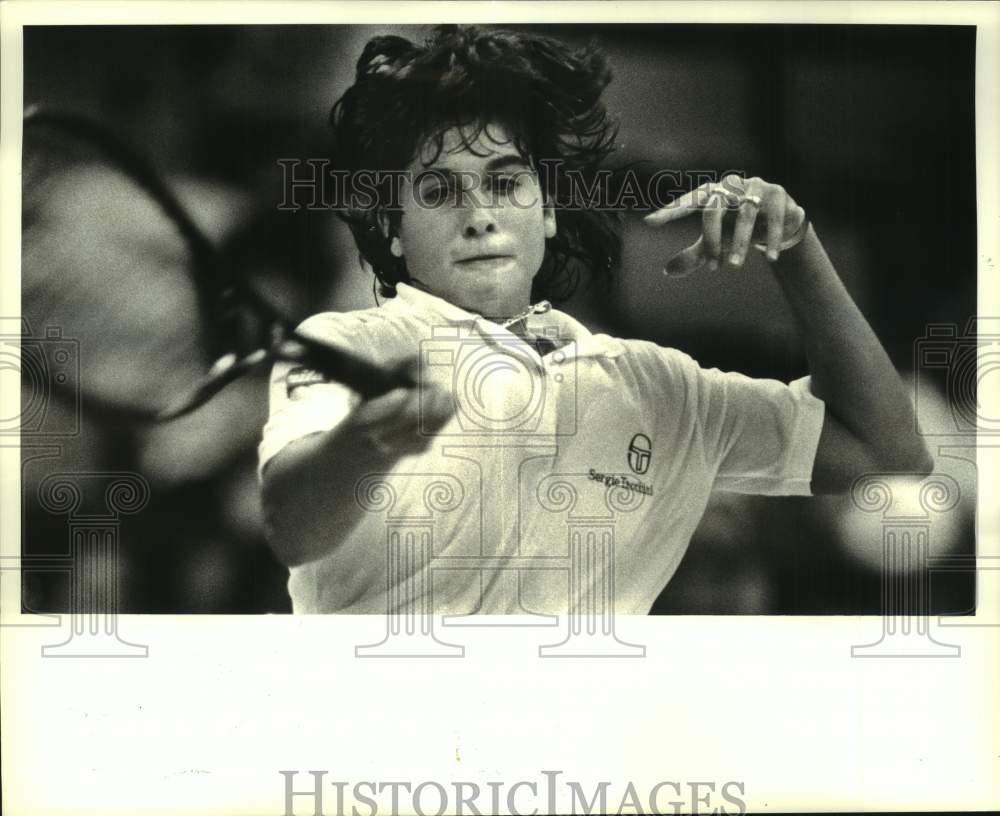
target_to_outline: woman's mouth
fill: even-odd
[[[463,270],[478,271],[484,271],[497,270],[502,268],[513,262],[514,258],[510,255],[484,254],[463,259],[456,262],[456,265]]]

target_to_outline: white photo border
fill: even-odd
[[[948,639],[963,650],[957,660],[852,660],[849,647],[874,639],[878,622],[862,617],[706,617],[620,618],[619,636],[648,646],[645,661],[539,661],[521,633],[487,632],[462,661],[367,661],[354,659],[355,644],[377,642],[385,620],[347,616],[122,616],[128,639],[150,646],[148,660],[42,660],[39,629],[4,626],[1,636],[3,811],[10,814],[117,813],[284,814],[284,770],[299,770],[297,790],[308,786],[308,770],[327,770],[327,780],[422,781],[535,781],[556,768],[590,792],[600,780],[610,780],[614,806],[629,781],[645,792],[660,782],[741,782],[748,811],[965,810],[1000,808],[998,628],[948,628]],[[2,190],[0,315],[18,315],[20,308],[20,152],[22,26],[39,24],[322,23],[538,22],[889,23],[976,25],[979,314],[1000,315],[997,265],[1000,260],[1000,111],[994,77],[1000,76],[1000,6],[982,3],[562,3],[14,2],[0,5],[2,20]],[[1000,555],[998,523],[985,509],[1000,507],[1000,448],[979,447],[979,554]],[[0,446],[2,539],[0,555],[16,558],[20,548],[19,449]],[[9,592],[1,599],[4,624],[20,620],[20,598]],[[18,393],[2,392],[2,416],[17,415]],[[996,618],[1000,598],[980,598],[980,614]],[[995,376],[979,397],[998,406]],[[308,800],[298,800],[295,813],[312,813]],[[332,813],[335,789],[327,786]]]

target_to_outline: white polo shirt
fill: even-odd
[[[290,569],[289,589],[295,612],[383,613],[419,601],[437,612],[450,614],[563,613],[598,596],[612,599],[616,613],[645,614],[676,570],[713,490],[779,495],[808,495],[825,405],[810,393],[808,376],[789,384],[702,368],[685,353],[646,342],[593,334],[572,317],[556,310],[527,319],[531,333],[551,336],[560,347],[542,357],[520,338],[492,322],[402,283],[395,298],[372,310],[314,315],[299,326],[300,333],[388,366],[417,355],[423,372],[451,391],[457,414],[437,435],[426,452],[401,459],[390,473],[369,475],[355,489],[367,513],[350,535],[321,559]],[[336,427],[358,402],[355,393],[294,364],[276,364],[271,378],[270,413],[259,449],[260,470],[292,440]]]

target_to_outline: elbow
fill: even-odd
[[[264,528],[265,536],[272,553],[283,566],[290,569],[307,563],[314,559],[309,556],[307,547],[301,537],[297,536],[296,532],[287,526],[280,526],[271,521],[265,512]]]
[[[906,451],[894,451],[883,459],[882,470],[889,473],[894,473],[904,476],[911,476],[918,479],[925,478],[935,471],[936,462],[931,452],[922,439]]]
[[[931,451],[921,436],[917,436],[913,448],[909,453],[906,471],[912,473],[922,479],[930,475],[935,469],[936,464],[935,459]]]
[[[303,531],[296,529],[294,510],[290,508],[288,502],[282,500],[281,490],[265,477],[261,491],[261,504],[263,525],[265,538],[272,552],[281,564],[288,568],[296,567],[309,561],[304,544]]]
[[[266,540],[273,554],[284,567],[291,568],[299,565],[304,562],[298,554],[301,548],[295,546],[294,539],[289,535],[287,530],[282,528],[274,519],[271,513],[267,510],[265,504],[264,519],[264,532]]]
[[[935,471],[936,463],[934,457],[927,447],[923,446],[921,457],[915,470],[919,474],[921,478],[925,478]]]

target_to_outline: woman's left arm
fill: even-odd
[[[825,403],[825,418],[814,465],[812,489],[814,493],[844,492],[858,476],[870,472],[898,472],[924,476],[933,469],[933,460],[917,428],[911,395],[875,334],[845,288],[806,215],[782,187],[757,178],[747,179],[729,175],[722,183],[705,185],[645,219],[653,227],[701,211],[703,225],[700,239],[668,262],[667,272],[687,272],[703,267],[741,269],[753,242],[758,240],[796,317],[808,356],[812,392]]]

